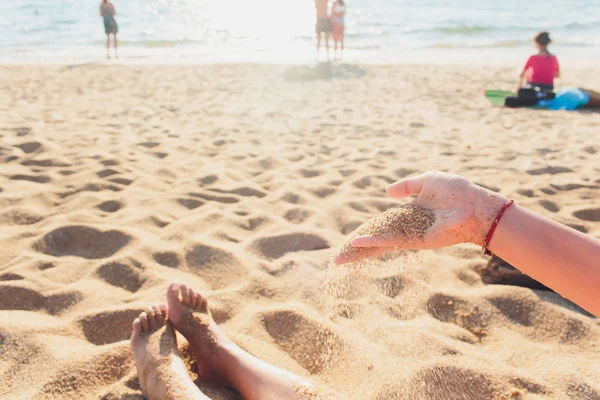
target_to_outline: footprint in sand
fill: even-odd
[[[77,362],[56,371],[51,380],[43,384],[38,397],[55,399],[62,398],[76,398],[80,396],[80,388],[85,387],[88,393],[97,393],[101,391],[122,379],[131,371],[132,365],[130,353],[125,349],[126,343],[121,346],[108,347],[104,350],[100,352],[85,352],[79,355]],[[69,385],[64,384],[69,381]]]
[[[132,179],[117,177],[109,179],[108,180],[108,181],[126,186],[129,186],[133,181]]]
[[[539,203],[542,207],[549,211],[553,213],[560,211],[560,206],[554,202],[549,200],[540,200]]]
[[[574,216],[579,219],[586,221],[596,222],[600,222],[600,208],[587,208],[589,209],[584,209],[578,210],[573,212],[573,216]]]
[[[272,337],[280,348],[286,352],[311,374],[317,374],[323,371],[331,360],[335,360],[341,353],[343,345],[342,339],[330,329],[326,327],[321,323],[310,319],[295,310],[278,310],[265,313],[260,317],[263,325],[268,334]]]
[[[283,216],[287,221],[296,224],[300,224],[304,222],[310,218],[314,214],[312,211],[302,208],[298,207],[294,207],[286,211]]]
[[[31,175],[17,174],[19,175],[14,175],[9,178],[12,180],[23,180],[38,183],[47,183],[51,181],[51,177],[44,175]]]
[[[180,198],[176,199],[176,202],[189,210],[192,210],[197,208],[205,204],[204,202],[195,199],[187,198]]]
[[[535,191],[530,189],[521,189],[517,191],[517,193],[523,196],[530,198],[535,197]]]
[[[164,251],[162,252],[157,252],[153,253],[153,257],[156,262],[164,266],[172,268],[176,268],[180,266],[181,262],[180,258],[176,252],[168,251]]]
[[[40,151],[44,150],[43,149],[43,145],[39,142],[34,142],[28,142],[16,145],[14,146],[20,149],[25,153],[28,154]]]
[[[0,281],[11,281],[22,280],[25,278],[24,277],[20,275],[15,273],[7,272],[8,273],[1,274],[0,277]]]
[[[186,248],[185,259],[188,268],[210,284],[213,288],[218,289],[226,287],[236,283],[244,279],[248,275],[248,270],[238,259],[233,253],[223,249],[203,244],[194,244]]]
[[[120,309],[106,310],[84,316],[77,321],[78,324],[86,338],[91,343],[97,345],[103,345],[117,342],[129,339],[131,332],[131,322],[144,310],[140,307],[129,307]]]
[[[402,396],[397,398],[420,399],[485,399],[506,398],[506,393],[510,393],[510,387],[498,376],[490,372],[484,372],[466,367],[454,365],[447,362],[437,362],[428,366],[420,368],[411,378],[405,388],[396,393]]]
[[[21,165],[25,166],[46,167],[70,167],[71,163],[65,160],[48,158],[42,158],[38,159],[30,159],[22,161]]]
[[[98,177],[103,178],[105,178],[114,175],[119,174],[120,172],[113,169],[108,168],[97,172]]]
[[[254,252],[268,259],[276,259],[281,257],[290,252],[311,251],[321,250],[331,248],[328,241],[316,234],[299,232],[297,233],[284,234],[264,237],[257,239],[250,244],[249,249]]]
[[[34,212],[34,211],[23,208],[17,208],[15,209],[10,209],[0,214],[0,225],[31,225],[36,223],[44,219],[44,217]]]
[[[2,285],[0,293],[0,310],[18,310],[31,311],[44,310],[50,314],[55,315],[59,314],[68,309],[79,302],[83,299],[83,295],[76,291],[72,291],[50,294],[45,296],[36,290],[18,286]]]
[[[123,206],[123,203],[114,200],[110,200],[99,204],[97,208],[105,212],[112,213],[119,211]]]
[[[535,175],[533,176],[547,174],[553,175],[565,173],[574,172],[572,169],[566,167],[558,166],[549,166],[541,168],[528,170],[526,171],[530,175]]]
[[[139,143],[139,145],[148,148],[154,148],[160,145],[160,143],[158,142],[141,142],[143,143]]]
[[[137,262],[132,262],[133,266],[120,262],[115,261],[101,266],[96,270],[96,274],[102,279],[113,286],[121,288],[131,292],[136,292],[142,287],[146,279],[142,275],[142,267],[136,266]]]
[[[74,256],[89,259],[97,259],[110,257],[115,254],[130,243],[134,238],[120,231],[114,230],[102,231],[91,227],[76,225],[58,228],[48,233],[34,244],[34,249],[41,252],[55,257]]]

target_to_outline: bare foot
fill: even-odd
[[[237,346],[225,335],[214,321],[208,307],[207,299],[197,293],[192,289],[183,284],[174,283],[169,286],[167,297],[169,308],[169,320],[173,325],[188,341],[198,365],[198,374],[203,379],[216,381],[222,384],[231,385],[227,378],[228,367],[226,363],[229,358],[228,356]]]
[[[229,339],[213,320],[208,307],[207,299],[190,288],[183,284],[174,283],[169,286],[167,296],[169,311],[169,320],[178,331],[187,339],[194,354],[198,367],[199,376],[233,388],[240,392],[245,400],[285,399],[290,400],[304,398],[317,399],[318,397],[307,397],[303,393],[315,393],[311,383],[287,371],[282,370],[255,357],[239,347]]]
[[[178,352],[175,333],[172,326],[167,321],[167,309],[165,305],[158,306],[154,305],[134,320],[131,344],[141,389],[144,396],[150,399],[157,399],[181,400],[186,399],[207,400],[208,398],[202,394],[192,381]]]

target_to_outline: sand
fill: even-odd
[[[481,98],[483,88],[511,89],[517,81],[513,69],[415,65],[354,67],[359,73],[329,80],[285,81],[285,66],[229,65],[174,67],[110,65],[0,67],[0,378],[0,399],[141,399],[128,341],[133,318],[147,305],[165,301],[166,286],[173,281],[185,282],[208,296],[214,318],[235,341],[260,358],[309,378],[341,399],[600,399],[600,326],[597,320],[572,310],[555,294],[525,288],[484,284],[478,272],[488,262],[477,246],[464,245],[373,263],[363,271],[347,273],[342,279],[360,289],[332,299],[323,287],[331,273],[326,266],[331,255],[361,223],[402,202],[384,197],[384,187],[393,181],[431,169],[452,171],[508,196],[524,206],[594,236],[600,236],[600,113],[493,109]],[[595,70],[564,70],[563,84],[600,87]],[[198,385],[213,399],[238,399],[233,391],[200,381]],[[181,346],[190,366],[194,365],[182,339]]]
[[[350,233],[338,251],[333,256],[329,268],[336,268],[338,264],[352,260],[367,258],[376,258],[380,251],[378,248],[367,248],[369,247],[358,248],[352,246],[352,241],[357,237],[365,235],[371,235],[382,240],[396,240],[398,244],[396,247],[409,250],[417,247],[410,247],[422,241],[428,231],[435,222],[436,218],[432,211],[420,208],[411,204],[405,204],[401,206],[391,208],[379,214],[362,224],[351,233]]]

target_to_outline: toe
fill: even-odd
[[[188,305],[193,308],[195,308],[197,303],[197,295],[193,289],[191,288],[188,289],[189,295],[189,297],[190,301]]]
[[[201,304],[201,300],[202,298],[199,294],[195,293],[194,294],[194,308],[198,310]]]
[[[153,305],[152,307],[154,315],[154,322],[157,328],[163,326],[164,322],[164,315],[163,315],[161,310],[158,305]]]
[[[182,284],[180,288],[180,290],[182,297],[182,302],[187,305],[189,305],[190,302],[189,291],[186,285],[184,284]]]
[[[147,317],[149,329],[152,331],[156,330],[158,328],[156,325],[155,315],[154,311],[152,307],[148,307],[145,312]]]
[[[142,329],[140,320],[141,319],[137,318],[133,321],[132,328],[132,340],[133,340],[141,334],[141,329]]]
[[[149,330],[149,325],[146,312],[142,312],[139,316],[140,324],[141,322],[142,332],[148,332]]]
[[[166,321],[168,314],[168,306],[165,304],[160,304],[159,307],[163,320]]]
[[[169,286],[167,293],[168,311],[168,317],[171,322],[177,326],[180,319],[184,310],[183,309],[179,295],[180,287],[181,285],[177,283],[174,283]]]
[[[195,307],[195,293],[193,289],[192,288],[188,288],[189,303],[188,305],[193,308]]]
[[[205,297],[201,296],[200,296],[198,308],[199,311],[204,312],[208,312],[208,301]]]

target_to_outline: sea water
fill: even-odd
[[[532,51],[531,38],[538,30],[549,30],[555,42],[553,49],[556,53],[589,59],[597,58],[600,53],[600,0],[474,0],[347,0],[346,54],[350,59],[365,62],[394,62],[410,59],[416,54],[449,57],[472,56],[505,58],[508,54],[523,57]],[[122,58],[147,62],[208,62],[231,61],[267,62],[294,62],[314,59],[314,34],[315,12],[313,0],[113,0],[116,9]],[[0,3],[0,61],[94,61],[104,58],[105,35],[98,0],[5,0]]]

